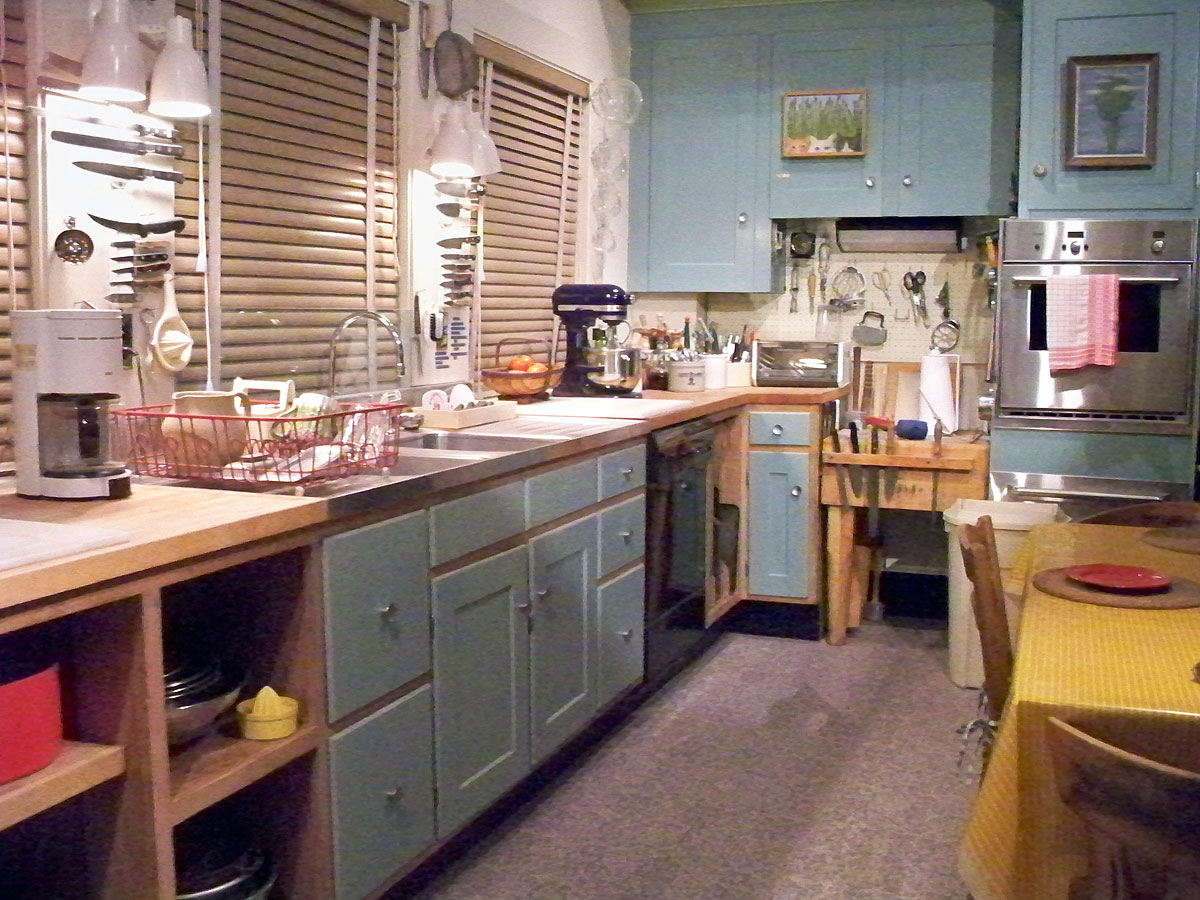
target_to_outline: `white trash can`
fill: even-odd
[[[981,515],[991,516],[995,533],[999,565],[1003,574],[1014,565],[1025,535],[1033,526],[1063,519],[1057,504],[960,499],[944,512],[945,529],[948,535],[949,613],[949,669],[951,680],[960,687],[981,687],[983,682],[981,647],[971,603],[972,586],[966,574],[958,541],[958,526],[975,523]]]

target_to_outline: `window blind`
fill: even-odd
[[[0,220],[0,257],[4,260],[0,270],[0,361],[0,464],[12,460],[11,431],[11,339],[8,311],[29,305],[29,246],[24,109],[25,72],[24,61],[24,8],[21,0],[0,0],[0,17],[3,76],[0,98],[4,118],[1,138],[4,156],[0,177],[4,180],[0,199],[5,211]]]
[[[220,255],[220,329],[212,338],[219,342],[221,381],[234,377],[293,379],[299,390],[327,388],[327,344],[336,324],[353,310],[377,309],[396,320],[400,279],[395,244],[397,191],[396,162],[397,26],[321,0],[222,0],[220,52],[220,234]],[[195,126],[184,134],[186,181],[177,193],[177,212],[189,221],[177,243],[178,299],[185,319],[198,336],[204,333],[203,275],[194,274],[200,206]],[[371,360],[381,388],[394,385],[395,350],[389,334],[379,328],[374,346],[368,346],[366,327],[349,332],[338,347],[338,392],[367,388]],[[181,386],[203,382],[207,347],[198,346],[193,363],[177,379]]]
[[[551,311],[551,294],[557,285],[574,280],[580,170],[581,96],[489,59],[485,64],[484,109],[488,130],[497,146],[503,171],[487,177],[487,192],[481,205],[485,278],[480,287],[480,358],[482,366],[492,366],[498,342],[509,337],[552,343],[556,320]],[[531,354],[545,360],[541,344],[532,344]],[[523,351],[512,343],[504,348],[505,357]]]

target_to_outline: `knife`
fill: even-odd
[[[113,262],[132,262],[142,264],[147,264],[165,262],[169,260],[169,254],[165,253],[148,253],[142,254],[112,257]]]
[[[111,242],[110,246],[119,249],[132,249],[138,252],[168,252],[171,246],[170,242],[162,241],[123,240]]]
[[[122,233],[136,234],[144,238],[152,234],[180,233],[186,225],[185,219],[178,218],[149,223],[124,222],[107,218],[93,214],[88,214],[94,221],[103,226]]]
[[[51,132],[51,138],[61,142],[75,145],[141,155],[150,154],[157,154],[176,157],[183,157],[183,146],[175,144],[122,140],[55,130]]]
[[[114,274],[132,274],[137,275],[164,272],[169,271],[171,267],[169,263],[153,263],[155,264],[131,266],[113,269]]]
[[[132,166],[117,165],[87,161],[75,161],[74,165],[84,170],[111,177],[126,180],[142,180],[150,178],[181,183],[185,182],[185,175],[171,170],[163,170]]]

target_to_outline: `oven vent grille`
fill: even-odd
[[[1065,420],[1170,422],[1187,422],[1186,412],[1172,413],[1168,412],[1160,413],[1137,412],[1129,413],[1121,413],[1079,410],[1058,410],[1036,409],[1005,408],[1001,411],[1002,415],[1011,416],[1032,417]]]

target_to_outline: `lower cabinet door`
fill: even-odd
[[[432,716],[432,690],[425,685],[330,738],[332,779],[336,893],[338,900],[358,900],[376,888],[434,840],[434,816]]]
[[[749,456],[749,526],[748,543],[749,565],[748,577],[750,594],[798,598],[808,596],[810,504],[817,500],[808,494],[809,453],[801,451],[750,451]]]
[[[600,707],[606,704],[627,688],[640,682],[644,676],[644,610],[645,568],[641,564],[634,569],[597,587],[598,654],[597,702]]]
[[[595,566],[598,515],[592,515],[539,536],[530,541],[532,608],[530,658],[530,694],[532,751],[535,762],[543,758],[585,726],[595,712],[594,671],[596,655],[591,580]]]
[[[439,838],[454,832],[521,779],[530,770],[529,717],[529,604],[528,559],[526,547],[519,547],[438,577],[432,581],[436,767],[437,775],[437,827]]]

